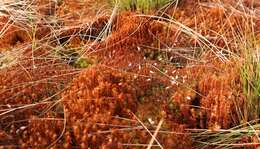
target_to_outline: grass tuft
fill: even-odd
[[[257,42],[257,38],[256,37],[246,38],[252,40],[251,42],[247,42],[242,50],[244,57],[244,61],[242,62],[241,71],[240,70],[241,76],[241,80],[243,87],[243,91],[246,98],[247,102],[243,116],[244,121],[252,120],[257,119],[260,114],[260,56],[259,54],[260,50],[260,46]]]
[[[112,4],[115,5],[113,4],[119,3],[121,9],[128,10],[136,10],[143,13],[148,13],[152,10],[159,9],[165,5],[169,4],[171,2],[175,0],[112,0]]]

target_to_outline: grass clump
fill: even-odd
[[[143,13],[149,13],[151,10],[158,9],[171,2],[173,0],[112,0],[112,4],[119,4],[120,8],[126,10],[130,10],[135,11],[135,10],[139,11]]]
[[[256,148],[260,144],[258,143],[257,143],[259,131],[259,126],[260,125],[255,122],[249,122],[251,123],[242,124],[238,126],[228,129],[222,129],[218,131],[210,131],[208,130],[200,132],[193,133],[193,137],[196,141],[198,143],[195,148],[219,148],[223,149],[242,148]],[[195,130],[190,130],[193,131]]]
[[[252,119],[257,119],[260,114],[260,63],[259,50],[260,46],[255,40],[251,43],[247,43],[246,46],[243,51],[244,56],[244,60],[241,67],[241,80],[243,87],[243,91],[245,96],[247,100],[247,102],[243,116],[243,121],[254,120]]]

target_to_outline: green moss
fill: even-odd
[[[139,99],[140,104],[141,103],[144,103],[145,101],[145,97],[143,96],[142,95]]]
[[[169,61],[168,55],[167,55],[168,53],[164,51],[156,50],[149,49],[145,49],[145,53],[144,55],[146,59],[159,61],[160,62],[164,62]]]
[[[172,113],[176,115],[176,114],[179,115],[180,115],[180,107],[178,105],[171,101],[171,102],[168,103],[168,108],[170,111]]]
[[[64,3],[64,0],[57,0],[57,5],[60,6]]]
[[[74,65],[75,65],[76,68],[87,68],[93,64],[92,60],[91,60],[87,58],[81,58],[77,60]]]

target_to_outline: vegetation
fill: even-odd
[[[171,0],[112,0],[112,5],[118,4],[120,8],[127,10],[136,10],[145,13],[147,13],[153,10],[159,9],[166,5],[167,4],[173,3],[173,1]]]
[[[260,144],[260,61],[260,33],[260,5],[258,1],[240,0],[141,0],[65,0],[54,1],[46,0],[22,1],[6,0],[0,3],[0,148],[93,148],[108,149],[163,148],[167,149],[208,148],[257,148]]]
[[[240,46],[245,48],[243,49],[242,49],[244,56],[244,60],[241,67],[241,78],[243,87],[243,91],[245,95],[247,100],[247,104],[244,106],[245,110],[243,113],[242,119],[245,123],[246,122],[252,119],[256,119],[259,118],[260,112],[260,66],[259,47],[259,43],[257,43],[257,39],[254,39],[257,37],[249,37],[246,39],[250,41],[245,41],[245,46]]]

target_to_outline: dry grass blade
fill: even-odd
[[[161,119],[158,124],[152,138],[149,143],[149,147],[148,145],[147,149],[151,149],[155,140],[159,130],[160,130],[160,129],[162,125],[164,120],[162,119]]]
[[[153,135],[150,131],[143,123],[133,112],[132,114],[136,120],[140,123],[145,130],[149,133],[152,138],[152,142],[154,142],[155,141],[160,148],[163,149],[163,147],[162,146],[156,138],[157,137]],[[160,123],[163,123],[163,121],[160,121]],[[151,146],[149,143],[148,147]]]

